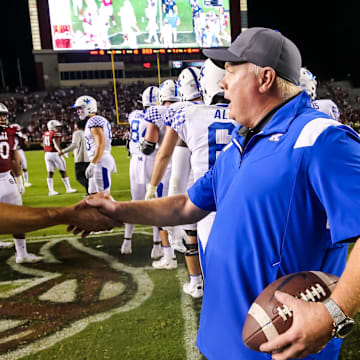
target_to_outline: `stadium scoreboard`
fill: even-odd
[[[108,50],[90,50],[89,53],[91,55],[102,55],[100,56],[109,55],[140,55],[167,54],[193,54],[200,53],[201,50],[198,48],[188,48],[182,49],[183,48],[166,49],[157,49],[146,48],[142,49],[130,49]]]
[[[230,8],[230,0],[177,0],[173,2],[167,2],[163,0],[80,0],[47,0],[48,4],[52,49],[58,51],[77,51],[102,49],[120,51],[124,56],[130,50],[136,55],[135,49],[139,49],[139,54],[155,54],[157,49],[159,53],[193,53],[188,49],[201,48],[228,47],[231,43]],[[160,51],[165,48],[165,52]]]

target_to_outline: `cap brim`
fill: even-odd
[[[227,49],[221,48],[217,48],[215,49],[204,49],[202,50],[203,54],[212,60],[213,60],[219,63],[219,62],[223,64],[223,67],[225,62],[240,62],[241,60],[240,58],[232,53]]]

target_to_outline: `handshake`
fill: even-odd
[[[117,209],[118,203],[114,201],[108,192],[94,194],[88,198],[71,207],[65,208],[63,209],[69,209],[65,213],[66,221],[63,221],[68,224],[67,231],[72,232],[76,235],[80,233],[83,238],[94,231],[102,231],[109,230],[115,227],[122,226],[123,222],[118,219]]]

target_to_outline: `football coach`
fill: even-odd
[[[228,49],[204,49],[204,54],[225,67],[226,73],[222,83],[226,98],[230,101],[230,116],[240,124],[233,131],[231,143],[223,149],[214,166],[188,190],[187,194],[149,201],[129,202],[115,202],[103,197],[87,200],[88,205],[96,207],[104,214],[112,218],[115,226],[124,222],[164,226],[196,222],[212,211],[216,211],[216,217],[207,243],[201,246],[201,259],[205,282],[197,345],[204,356],[211,360],[250,360],[303,358],[321,360],[334,360],[338,358],[342,339],[351,329],[354,316],[360,305],[360,158],[360,138],[352,129],[313,109],[308,95],[297,86],[301,67],[301,55],[295,44],[279,32],[264,28],[251,28],[241,33]],[[309,303],[282,293],[275,294],[278,300],[293,310],[293,325],[288,331],[262,346],[261,350],[272,354],[255,352],[246,348],[242,341],[242,328],[251,304],[266,286],[283,275],[306,270],[315,270],[331,273],[341,277],[329,301],[325,303]],[[347,244],[351,242],[356,242],[347,264]]]

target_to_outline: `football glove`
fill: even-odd
[[[25,191],[25,189],[22,176],[17,176],[19,177],[15,177],[15,179],[20,195],[23,195]]]
[[[168,231],[168,239],[170,244],[174,249],[175,250],[179,252],[184,253],[186,252],[186,248],[184,244],[185,238],[186,237],[187,238],[185,231],[181,229],[177,226],[173,227],[169,226],[170,227],[163,227],[163,231],[164,230]]]
[[[147,186],[147,191],[145,196],[145,200],[149,200],[157,198],[157,186],[153,186],[153,185],[149,183]]]
[[[92,177],[94,173],[94,170],[96,166],[96,164],[90,162],[90,163],[86,169],[85,173],[85,177],[88,179]]]

